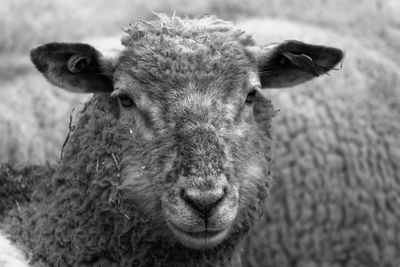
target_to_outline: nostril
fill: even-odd
[[[222,202],[225,197],[227,192],[224,187],[224,189],[216,190],[202,191],[194,189],[182,190],[180,195],[183,200],[197,212],[203,215],[206,214],[209,216],[211,215],[213,210]]]

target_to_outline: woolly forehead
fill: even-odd
[[[127,47],[122,53],[118,61],[114,77],[115,90],[134,90],[136,95],[142,91],[150,98],[164,101],[166,97],[179,98],[179,93],[195,90],[203,94],[211,94],[225,99],[236,92],[246,91],[258,80],[254,79],[256,71],[255,63],[247,53],[242,45],[236,42],[221,43],[217,46],[212,46],[183,38],[165,38],[156,45],[152,42],[152,47],[145,44],[134,47]]]
[[[129,25],[125,30],[128,35],[123,38],[122,42],[126,48],[119,58],[114,79],[117,85],[123,80],[136,80],[145,85],[149,90],[158,94],[187,87],[189,83],[203,89],[212,87],[219,88],[233,88],[244,82],[249,71],[255,69],[254,59],[246,51],[246,46],[255,44],[250,36],[235,27],[229,22],[209,16],[198,19],[182,19],[178,17],[171,18],[158,14],[156,20],[148,22],[137,21]]]

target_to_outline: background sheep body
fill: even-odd
[[[277,115],[274,157],[275,163],[273,175],[275,181],[263,220],[254,230],[254,234],[250,235],[245,255],[251,266],[263,266],[258,262],[267,262],[272,266],[396,266],[400,263],[399,253],[400,249],[399,202],[400,185],[398,152],[400,128],[393,124],[399,113],[394,111],[382,111],[382,102],[373,108],[357,106],[357,101],[349,98],[338,101],[336,97],[328,97],[329,101],[324,101],[330,93],[318,93],[310,95],[305,90],[303,96],[298,92],[280,97],[290,103],[290,110],[282,108],[282,113]],[[380,101],[371,100],[367,101],[372,105]],[[284,115],[285,110],[289,112]]]
[[[295,38],[301,36],[308,41],[317,41],[335,44],[346,49],[346,58],[342,69],[334,74],[335,78],[325,77],[289,90],[272,90],[265,93],[279,111],[273,122],[274,135],[273,158],[273,175],[275,183],[271,191],[271,199],[267,203],[265,216],[249,237],[244,255],[249,266],[262,266],[263,261],[272,266],[397,266],[400,262],[400,226],[398,222],[400,218],[400,126],[395,122],[400,121],[400,70],[391,60],[370,50],[351,40],[329,32],[303,26],[301,32],[297,31],[288,23],[278,22],[283,32]],[[274,36],[279,42],[285,35],[274,32],[276,25],[269,20],[256,19],[245,23],[242,28],[252,31],[257,42],[262,42]],[[256,26],[269,25],[267,29]]]

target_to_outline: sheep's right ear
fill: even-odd
[[[36,47],[30,51],[30,56],[32,61],[39,71],[53,84],[70,91],[84,93],[92,93],[111,92],[113,89],[113,83],[112,76],[114,71],[114,67],[112,61],[104,57],[100,52],[90,45],[81,43],[50,43]]]

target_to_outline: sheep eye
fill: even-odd
[[[245,101],[246,104],[252,104],[255,98],[256,94],[256,90],[251,90],[248,94]]]
[[[132,98],[128,95],[126,94],[122,94],[118,96],[119,101],[123,107],[128,108],[132,107],[134,106],[134,102]]]

